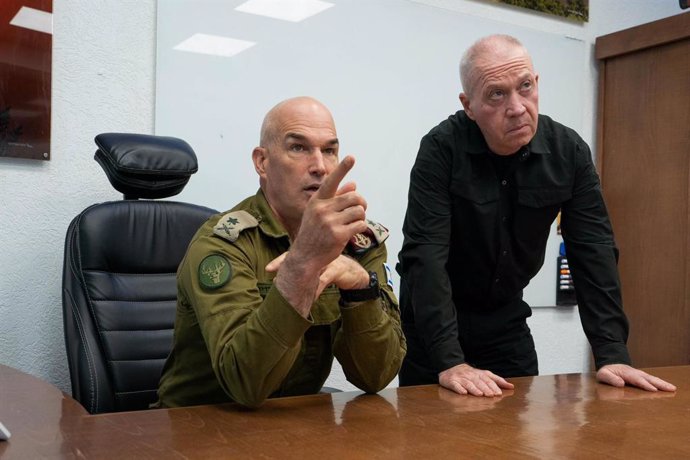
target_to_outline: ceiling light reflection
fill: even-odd
[[[319,0],[248,0],[234,9],[238,11],[293,22],[298,22],[320,13],[334,6],[334,4]]]
[[[204,54],[225,57],[231,57],[242,52],[256,44],[255,42],[248,41],[221,36],[197,33],[174,47],[175,50]]]
[[[52,13],[24,6],[23,5],[10,22],[11,25],[49,34],[52,34]]]

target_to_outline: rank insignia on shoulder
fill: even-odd
[[[379,223],[375,222],[371,220],[367,219],[367,225],[373,234],[378,244],[382,243],[388,238],[389,234],[388,229]]]
[[[363,232],[353,235],[350,239],[348,245],[355,254],[361,254],[372,248],[377,246],[384,242],[389,237],[389,232],[387,228],[380,224],[368,219],[366,221],[368,229]]]
[[[198,272],[199,282],[202,287],[211,290],[217,289],[225,285],[232,278],[232,268],[230,263],[225,256],[217,254],[211,254],[203,259],[199,265]]]
[[[238,238],[241,232],[246,229],[255,227],[259,225],[258,220],[248,212],[243,210],[230,212],[222,216],[218,222],[214,227],[213,232],[214,234],[231,242],[235,242]]]

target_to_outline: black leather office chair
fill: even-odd
[[[63,281],[63,303],[64,329],[73,397],[91,413],[146,409],[157,397],[156,391],[164,362],[171,349],[176,303],[176,270],[194,233],[215,210],[191,204],[157,199],[179,194],[197,168],[196,156],[188,144],[179,139],[146,135],[109,133],[98,135],[95,158],[105,171],[112,185],[124,195],[124,200],[95,204],[77,215],[68,228],[65,246]]]

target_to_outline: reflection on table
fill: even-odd
[[[650,372],[679,386],[676,393],[651,393],[633,388],[616,388],[597,383],[592,374],[575,374],[511,379],[516,388],[495,399],[457,395],[435,385],[387,389],[376,395],[348,392],[269,400],[260,410],[251,411],[232,404],[90,416],[74,401],[48,384],[0,365],[0,419],[14,434],[9,442],[0,444],[1,458],[71,457],[76,458],[249,458],[459,458],[515,457],[526,458],[623,458],[640,457],[690,458],[690,445],[687,427],[690,411],[690,366],[656,368]]]

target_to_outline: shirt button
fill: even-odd
[[[499,283],[500,279],[501,278],[497,278],[493,281],[496,283]]]
[[[507,216],[502,216],[502,219],[501,217],[502,222],[506,222],[507,220]]]
[[[502,253],[503,256],[506,256],[508,253],[507,249],[506,251],[505,249]]]
[[[506,181],[505,179],[501,181],[501,185],[506,186],[508,182],[507,183],[507,179]]]

